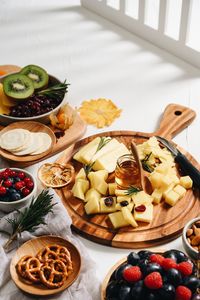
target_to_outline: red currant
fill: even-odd
[[[24,180],[25,184],[26,184],[32,180],[28,177],[25,177]]]
[[[15,186],[15,189],[19,190],[23,188],[25,184],[23,181],[18,181],[20,182],[16,182],[14,186]]]
[[[8,172],[10,174],[11,171],[13,171],[9,168],[7,168],[3,171],[6,172]]]
[[[17,172],[13,170],[11,170],[10,173],[10,177],[16,177],[17,176]]]
[[[30,194],[30,190],[28,188],[24,188],[23,190],[22,188],[22,192],[23,196],[26,196]]]
[[[5,180],[3,184],[4,184],[5,187],[11,187],[12,186],[12,182],[11,181],[7,179],[8,180]]]
[[[26,187],[31,190],[33,189],[34,185],[35,184],[31,181],[30,181],[26,183]]]
[[[6,193],[6,188],[4,186],[0,186],[0,195],[5,195]]]
[[[25,173],[21,171],[20,173],[19,171],[17,176],[21,179],[24,179],[25,177]]]
[[[7,179],[10,175],[8,171],[3,171],[2,174],[2,178]]]

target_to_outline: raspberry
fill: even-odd
[[[190,276],[192,274],[193,268],[191,263],[187,262],[182,262],[177,265],[177,269],[181,272],[182,275],[186,276]]]
[[[151,273],[145,277],[144,282],[145,286],[149,288],[150,289],[160,289],[163,285],[163,281],[161,276],[160,273],[156,272],[153,272]]]
[[[137,266],[133,266],[129,268],[124,270],[123,274],[123,278],[128,282],[135,282],[139,281],[142,277],[142,274],[140,268]]]
[[[190,300],[192,296],[192,292],[187,287],[183,286],[178,286],[176,289],[176,298],[174,299],[179,300]]]
[[[151,261],[149,262],[160,264],[158,265],[162,265],[162,263],[164,259],[164,257],[158,254],[152,254],[149,259]]]
[[[177,268],[177,264],[176,263],[173,259],[169,258],[164,258],[162,262],[162,265],[163,269],[167,271],[168,270],[172,268],[176,268],[175,269]]]

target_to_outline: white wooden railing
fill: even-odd
[[[138,7],[138,14],[137,18],[132,17],[127,14],[126,6],[129,1],[136,1],[134,0],[116,0],[117,5],[119,3],[118,7],[110,6],[110,0],[81,0],[81,4],[86,8],[121,26],[131,32],[170,52],[171,53],[195,66],[196,67],[200,68],[200,51],[193,49],[191,45],[188,44],[188,36],[189,28],[191,20],[191,12],[193,0],[182,0],[182,4],[181,8],[179,30],[178,38],[175,39],[166,34],[166,28],[168,8],[168,0],[159,0],[158,25],[156,29],[149,26],[145,23],[145,17],[147,6],[146,0],[139,0]],[[199,29],[199,37],[200,35],[200,27]],[[200,19],[200,12],[199,17]]]

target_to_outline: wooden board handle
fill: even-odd
[[[158,130],[153,134],[156,135],[162,136],[168,139],[172,139],[175,135],[184,129],[193,121],[196,116],[196,112],[191,109],[177,104],[169,104],[166,108],[162,116]]]

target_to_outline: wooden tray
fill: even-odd
[[[13,161],[13,156],[11,160],[9,156],[3,158],[9,161],[9,162],[11,166],[20,167],[24,167],[29,166],[49,157],[50,157],[64,150],[83,136],[86,130],[86,125],[83,120],[82,120],[78,114],[76,114],[75,117],[73,125],[68,129],[65,131],[65,135],[62,137],[56,140],[56,141],[50,152],[48,152],[45,156],[43,155],[35,156],[31,156],[29,161],[27,161],[26,156],[18,158],[16,158],[18,159]],[[38,125],[33,126],[32,122],[38,124],[38,122],[27,121],[25,122],[30,124],[31,131],[38,131]],[[55,132],[60,130],[57,129],[53,129],[52,125],[47,126]],[[7,127],[0,126],[0,130]],[[72,107],[71,110],[73,111]],[[28,129],[30,128],[25,128]]]
[[[185,196],[173,207],[166,206],[162,203],[154,206],[154,219],[150,224],[140,223],[139,228],[126,227],[116,230],[109,224],[107,215],[103,214],[98,214],[88,217],[84,211],[83,202],[72,196],[71,189],[72,185],[61,189],[57,191],[61,198],[72,219],[73,228],[88,239],[106,245],[124,248],[138,248],[154,246],[159,244],[168,242],[173,239],[179,236],[185,224],[191,219],[197,216],[200,211],[199,191],[188,190]],[[195,112],[188,108],[174,104],[170,104],[165,110],[158,130],[153,133],[147,133],[128,131],[115,131],[107,132],[89,137],[80,141],[66,150],[57,162],[65,163],[70,162],[74,165],[76,173],[81,168],[81,164],[72,159],[73,154],[81,147],[92,140],[97,136],[111,136],[128,145],[129,145],[132,139],[137,143],[142,143],[150,137],[154,135],[159,135],[170,139],[190,124],[195,117]],[[179,147],[179,148],[198,169],[199,164],[190,154]]]
[[[17,250],[12,259],[10,266],[10,270],[11,276],[17,286],[22,290],[30,294],[39,296],[45,296],[55,294],[60,292],[64,290],[72,284],[76,279],[79,274],[81,266],[81,259],[80,254],[77,248],[71,243],[67,240],[57,236],[45,235],[47,236],[42,236],[29,240],[25,243]],[[19,276],[16,270],[16,265],[21,258],[26,255],[30,255],[35,256],[41,249],[50,244],[55,244],[67,247],[71,255],[73,266],[73,271],[65,281],[65,283],[59,288],[54,289],[50,289],[41,284],[31,284]]]

